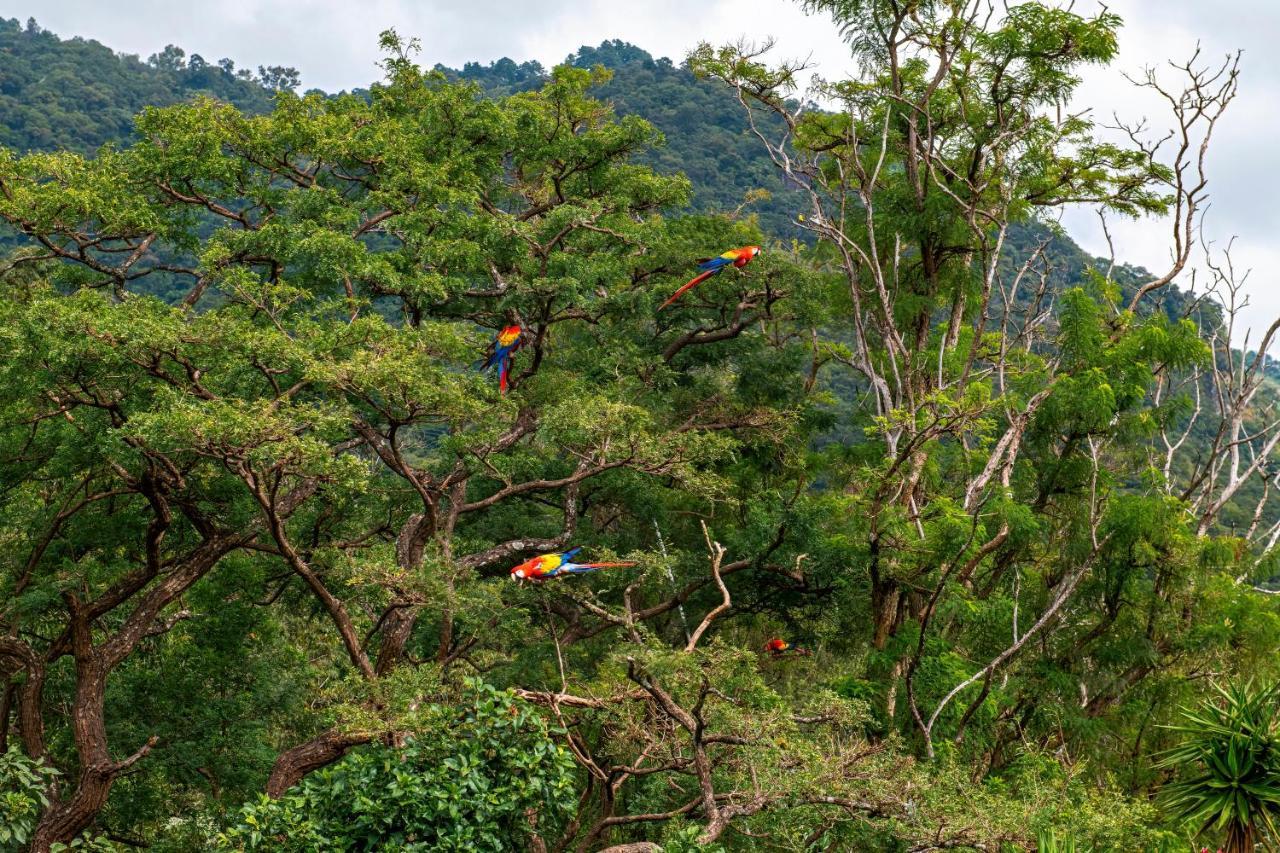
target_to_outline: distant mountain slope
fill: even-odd
[[[67,149],[87,154],[107,142],[125,143],[133,133],[133,117],[147,105],[165,105],[208,94],[251,113],[269,110],[273,91],[299,85],[295,69],[273,66],[237,70],[229,59],[211,62],[172,45],[145,60],[115,52],[98,42],[79,38],[62,39],[31,20],[0,19],[0,145],[20,151]],[[613,72],[612,79],[597,88],[598,96],[612,103],[619,112],[641,116],[663,131],[667,145],[645,156],[645,161],[662,172],[682,171],[693,183],[692,209],[705,212],[738,210],[757,215],[765,232],[783,240],[801,235],[793,217],[806,207],[798,192],[787,187],[748,126],[743,108],[716,83],[696,78],[688,69],[620,40],[606,40],[596,47],[584,46],[565,60],[584,69],[602,65]],[[488,64],[466,63],[460,70],[436,66],[449,77],[473,82],[495,96],[536,88],[546,80],[547,70],[537,62],[518,63],[506,57]],[[1100,264],[1065,235],[1057,235],[1050,248],[1055,282],[1062,286],[1083,281],[1086,268]],[[1048,233],[1042,226],[1026,226],[1011,235],[1016,254],[1027,251]],[[1166,309],[1177,314],[1186,300],[1176,288],[1167,288]],[[1123,267],[1117,276],[1124,286],[1146,276],[1145,270]]]
[[[204,93],[251,111],[264,111],[270,107],[271,86],[296,82],[296,72],[281,67],[261,69],[261,78],[245,70],[236,71],[228,59],[215,65],[194,54],[188,59],[181,49],[170,46],[145,62],[134,56],[119,54],[95,41],[78,38],[64,39],[42,28],[32,18],[24,25],[15,19],[0,19],[0,144],[20,151],[66,149],[86,153],[108,142],[120,142],[132,135],[133,117],[146,106],[171,104]]]
[[[619,40],[609,40],[596,47],[582,47],[565,61],[583,69],[602,66],[614,72],[611,80],[596,89],[598,96],[613,103],[618,112],[644,117],[664,133],[667,145],[644,158],[658,171],[686,173],[694,187],[693,209],[700,211],[731,211],[739,208],[757,214],[765,232],[781,239],[803,235],[793,224],[795,215],[807,210],[807,201],[794,189],[789,189],[748,125],[743,107],[718,83],[700,79],[668,58],[656,58],[640,48]],[[473,82],[496,96],[539,87],[548,72],[537,62],[518,63],[505,57],[487,65],[468,63],[460,69],[435,66],[449,77]],[[1054,283],[1066,287],[1083,282],[1087,268],[1105,268],[1107,263],[1089,254],[1065,234],[1054,235],[1047,253],[1052,260]],[[1014,228],[1009,241],[1014,258],[1023,258],[1051,232],[1042,225],[1025,225]],[[1116,280],[1127,289],[1152,276],[1146,270],[1122,264],[1116,268]],[[1186,307],[1186,296],[1174,286],[1164,291],[1165,310],[1176,316]],[[769,196],[748,202],[747,197],[752,190],[765,190]]]

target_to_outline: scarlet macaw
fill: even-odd
[[[682,286],[663,303],[658,310],[665,308],[686,292],[702,282],[731,266],[738,268],[743,267],[758,255],[762,249],[758,246],[752,245],[729,250],[714,258],[700,260],[698,266],[703,272]]]
[[[486,358],[481,364],[480,370],[487,371],[496,365],[499,370],[499,389],[504,393],[507,389],[509,372],[513,353],[520,348],[522,341],[522,331],[519,325],[508,325],[497,334],[491,344]]]
[[[771,638],[764,646],[765,651],[769,653],[772,657],[780,657],[789,653],[791,654],[807,656],[811,654],[808,650],[793,646],[781,638]]]
[[[568,574],[581,574],[607,567],[616,567],[635,566],[635,562],[619,562],[575,563],[571,560],[582,548],[578,547],[559,554],[546,554],[534,557],[512,568],[509,576],[514,580],[544,580]]]

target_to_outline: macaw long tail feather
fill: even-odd
[[[637,565],[635,562],[600,562],[583,564],[569,563],[564,564],[556,569],[556,573],[584,573],[607,567],[625,567]]]
[[[480,362],[479,361],[478,367],[482,372],[487,371],[496,366],[500,366],[505,361],[509,358],[509,350],[498,349]]]
[[[664,302],[660,305],[658,310],[662,310],[678,299],[679,297],[692,288],[719,272],[721,268],[716,268],[707,271],[697,276],[681,287]]]
[[[499,366],[499,386],[500,392],[505,393],[508,387],[508,375],[511,361],[509,356],[503,358]]]

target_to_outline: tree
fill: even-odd
[[[528,838],[537,829],[556,828],[573,799],[572,760],[567,750],[552,740],[543,720],[524,701],[474,681],[460,704],[425,708],[420,732],[399,749],[365,748],[309,778],[277,801],[267,797],[245,810],[223,841],[233,849],[304,850],[323,848],[350,850],[407,849],[503,851]]]
[[[258,71],[259,82],[265,88],[276,91],[294,91],[300,84],[300,76],[295,68],[280,66],[259,66]]]
[[[5,496],[6,524],[42,530],[28,553],[6,564],[4,673],[18,679],[19,731],[29,756],[49,756],[48,729],[64,731],[75,752],[55,759],[80,769],[54,796],[36,831],[36,849],[69,840],[94,821],[117,780],[159,745],[158,735],[130,731],[128,758],[112,755],[107,688],[123,665],[183,621],[195,586],[242,554],[267,562],[278,589],[305,589],[328,622],[336,657],[323,653],[313,674],[317,684],[345,671],[349,689],[297,730],[298,744],[280,752],[267,788],[275,796],[360,743],[402,740],[423,697],[419,673],[446,672],[517,630],[528,618],[485,579],[518,554],[595,539],[599,548],[636,546],[636,539],[612,533],[616,513],[655,513],[660,503],[716,499],[740,442],[779,448],[790,431],[757,391],[734,384],[735,364],[789,363],[798,344],[749,333],[796,284],[785,258],[718,285],[706,320],[636,325],[684,273],[683,260],[705,245],[759,239],[747,226],[712,220],[668,231],[657,210],[683,200],[687,185],[627,162],[657,137],[642,120],[616,118],[584,94],[592,73],[561,68],[543,90],[494,103],[392,55],[387,83],[365,98],[282,95],[272,115],[251,118],[214,101],[147,111],[139,120],[137,145],[86,160],[71,154],[4,157],[2,217],[38,243],[12,266],[5,312],[6,465],[17,488]],[[530,339],[505,398],[471,366],[493,328],[520,322]],[[151,275],[186,284],[176,306],[137,293]],[[45,694],[66,659],[69,716]]]
[[[161,71],[176,72],[183,70],[186,66],[184,49],[170,43],[162,51],[147,58],[147,64]]]
[[[821,257],[844,284],[846,316],[822,361],[852,371],[849,380],[870,409],[853,412],[850,434],[867,433],[840,479],[851,572],[864,578],[874,669],[885,718],[918,736],[931,757],[941,730],[955,748],[977,739],[975,761],[996,768],[1011,737],[1026,739],[1049,690],[1087,717],[1106,713],[1157,668],[1152,660],[1183,658],[1191,571],[1183,560],[1198,547],[1178,504],[1162,493],[1131,489],[1142,469],[1128,466],[1144,449],[1143,426],[1181,404],[1150,396],[1158,382],[1205,364],[1208,350],[1190,320],[1171,320],[1149,302],[1185,268],[1207,179],[1199,155],[1235,94],[1236,66],[1231,57],[1218,71],[1185,65],[1186,95],[1170,94],[1177,147],[1169,163],[1135,131],[1127,147],[1099,140],[1088,117],[1063,111],[1082,65],[1111,61],[1119,18],[1105,10],[1091,17],[1033,2],[999,12],[990,4],[816,0],[805,8],[832,15],[864,71],[851,81],[817,81],[808,96],[797,97],[798,65],[770,68],[760,60],[768,45],[700,46],[691,60],[696,71],[730,86],[747,112],[753,131],[780,171],[806,195],[798,222],[818,240]],[[1170,270],[1121,290],[1112,266],[1094,269],[1083,286],[1054,294],[1046,239],[1018,258],[1009,253],[1012,229],[1068,203],[1125,215],[1171,212],[1174,259]],[[1116,653],[1112,633],[1137,613],[1133,654]],[[1070,737],[1055,709],[1040,735],[1048,748]],[[1011,663],[1034,646],[1041,651],[1024,680],[1009,680]],[[1164,569],[1148,570],[1142,553],[1165,555]],[[828,111],[808,108],[817,100],[838,105]],[[1213,513],[1192,528],[1204,534]]]
[[[1218,695],[1202,702],[1197,708],[1184,710],[1182,721],[1168,728],[1182,738],[1178,745],[1164,753],[1159,765],[1181,774],[1160,791],[1165,805],[1175,816],[1191,824],[1198,834],[1225,835],[1225,853],[1250,853],[1261,840],[1278,838],[1275,819],[1280,813],[1280,685],[1255,687],[1251,682],[1215,686]]]

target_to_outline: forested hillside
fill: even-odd
[[[1151,120],[1190,140],[1181,153],[1107,142],[1087,119],[1060,111],[1083,66],[1115,60],[1119,19],[1035,2],[971,17],[956,3],[813,0],[847,38],[861,72],[826,89],[830,109],[798,111],[797,70],[732,46],[698,45],[684,67],[610,40],[553,69],[509,61],[429,71],[408,39],[384,32],[385,78],[354,93],[303,92],[290,68],[241,73],[166,48],[145,63],[10,21],[0,62],[8,147],[0,148],[0,221],[12,236],[0,276],[0,850],[105,850],[806,851],[1251,851],[1280,844],[1280,599],[1261,588],[1275,561],[1274,463],[1280,435],[1261,367],[1222,335],[1223,308],[1178,290],[1210,184],[1196,150],[1230,114],[1238,69],[1194,66],[1160,79],[1183,108]],[[1153,273],[1088,257],[1049,226],[1066,204],[1169,221],[1173,266]],[[53,71],[61,82],[45,125],[30,112]],[[1214,295],[1239,294],[1229,266],[1219,264]]]
[[[107,142],[123,142],[132,138],[134,117],[146,106],[162,106],[204,95],[231,103],[252,115],[268,111],[273,91],[300,87],[295,70],[276,66],[237,70],[227,58],[211,61],[171,45],[146,59],[120,54],[94,41],[60,38],[33,20],[0,20],[0,144],[17,151],[68,150],[86,155]],[[800,210],[794,187],[788,188],[750,131],[744,112],[716,83],[698,80],[687,67],[619,40],[608,40],[595,47],[584,46],[565,61],[586,70],[599,65],[613,72],[608,80],[593,86],[593,94],[613,105],[619,113],[641,116],[662,131],[665,143],[639,155],[640,160],[660,171],[685,174],[692,183],[691,206],[699,211],[757,214],[764,232],[783,239],[806,236],[793,220]],[[488,64],[470,63],[459,70],[436,66],[449,77],[475,83],[495,97],[539,89],[546,81],[548,72],[540,63],[503,59]],[[1098,263],[1063,234],[1055,239],[1051,252],[1062,282],[1079,282],[1086,267]],[[1033,227],[1025,239],[1031,242],[1040,231]]]
[[[19,151],[67,149],[85,154],[108,142],[121,142],[132,137],[134,117],[146,106],[170,104],[203,94],[222,99],[254,113],[269,109],[271,90],[297,84],[297,73],[281,67],[260,68],[257,76],[247,69],[237,70],[229,60],[210,61],[172,46],[142,61],[136,56],[121,55],[96,42],[77,38],[63,40],[31,19],[23,26],[17,19],[0,20],[0,144]]]

